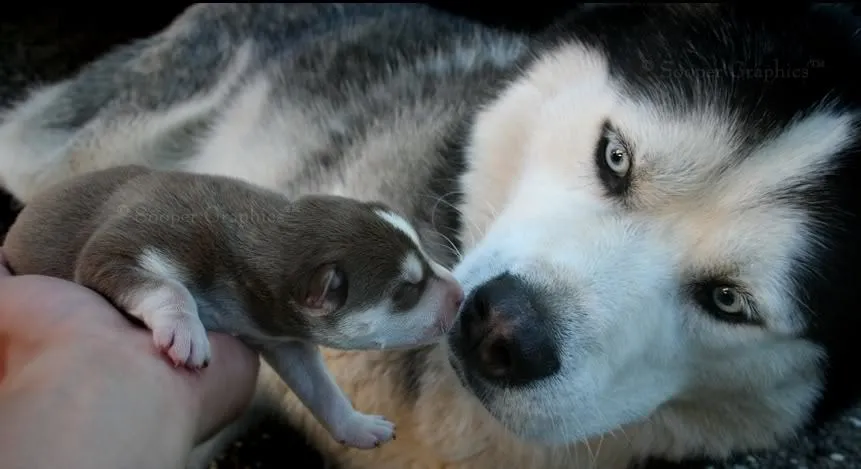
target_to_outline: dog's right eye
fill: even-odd
[[[612,143],[608,143],[605,153],[605,165],[619,177],[624,178],[627,174],[631,165],[631,160],[627,150],[620,146]]]
[[[727,323],[757,325],[762,324],[747,295],[734,285],[716,282],[705,282],[695,286],[694,297],[701,307],[712,316]]]
[[[595,160],[599,178],[609,193],[616,196],[623,195],[630,185],[630,177],[633,165],[632,155],[629,149],[620,139],[608,122],[604,126],[603,131],[595,150]]]

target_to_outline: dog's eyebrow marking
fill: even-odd
[[[409,222],[402,217],[398,215],[388,211],[378,209],[374,211],[379,217],[396,229],[404,233],[410,240],[414,242],[417,247],[421,245],[418,234]]]
[[[402,276],[408,283],[416,283],[420,282],[423,276],[423,265],[417,253],[411,251],[403,258],[402,269]]]

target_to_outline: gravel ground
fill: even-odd
[[[128,14],[128,4],[95,7],[78,5],[64,11],[52,6],[43,7],[39,13],[23,15],[14,7],[6,7],[0,18],[0,105],[19,95],[23,86],[35,79],[48,80],[67,74],[79,64],[95,56],[111,45],[156,30],[183,8],[183,3],[173,3],[158,7],[146,7]],[[702,465],[716,469],[836,469],[861,468],[861,406],[821,431],[804,436],[779,451],[741,456],[721,465]],[[266,422],[233,445],[213,466],[217,469],[235,469],[270,468],[323,469],[323,463],[298,434],[275,422]],[[8,198],[0,194],[0,232],[5,232],[12,206]],[[99,18],[111,18],[109,23]]]
[[[829,425],[821,431],[803,436],[776,451],[738,456],[722,464],[710,464],[706,463],[686,465],[686,469],[861,469],[861,407],[848,413],[845,417]],[[237,442],[220,456],[210,469],[271,469],[287,467],[299,469],[323,469],[324,465],[320,457],[307,446],[300,435],[273,421],[269,421],[252,431],[244,438]]]
[[[783,449],[766,453],[741,456],[725,464],[708,466],[717,469],[861,469],[861,408],[855,408],[843,418],[829,425],[820,432],[803,436],[794,442],[788,443]]]

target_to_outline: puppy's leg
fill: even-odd
[[[210,357],[210,345],[193,296],[182,283],[165,275],[158,275],[142,267],[135,261],[123,256],[111,256],[108,251],[99,249],[99,244],[90,243],[77,261],[74,281],[104,295],[127,313],[143,322],[152,331],[154,344],[169,356],[176,366],[183,365],[193,369],[207,367]]]
[[[316,346],[299,342],[294,342],[264,350],[262,355],[297,396],[336,440],[343,444],[362,449],[370,449],[378,446],[382,443],[394,438],[395,425],[381,416],[364,414],[354,409],[348,398],[338,386],[325,366],[323,358]]]

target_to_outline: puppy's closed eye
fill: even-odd
[[[321,315],[329,314],[342,306],[346,302],[348,288],[346,275],[335,263],[327,263],[317,268],[308,280],[308,284],[303,302],[303,305]]]

